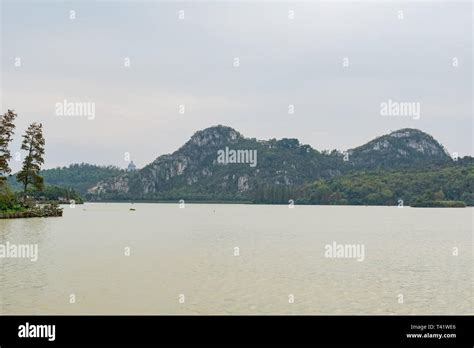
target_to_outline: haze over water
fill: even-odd
[[[0,220],[0,243],[38,244],[39,258],[36,263],[26,259],[0,258],[0,313],[8,314],[473,314],[472,208],[446,209],[349,206],[284,206],[217,204],[186,204],[183,210],[176,204],[91,204],[64,206],[64,218]],[[349,258],[325,258],[325,245],[334,243],[364,244],[365,256],[362,262]],[[71,293],[76,296],[76,304],[69,303]],[[459,248],[459,256],[453,256],[453,247]],[[130,256],[125,256],[126,247],[130,247]],[[184,294],[184,303],[179,302],[180,294]],[[399,303],[399,294],[403,294],[403,303]],[[290,303],[289,295],[294,296],[294,303]]]

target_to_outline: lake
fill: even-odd
[[[38,261],[16,257],[0,258],[0,313],[5,314],[473,314],[473,208],[454,209],[347,206],[287,206],[216,204],[166,204],[89,203],[73,207],[65,206],[63,218],[42,218],[0,220],[0,245],[38,245]],[[335,245],[357,245],[364,254],[328,257],[327,250]]]

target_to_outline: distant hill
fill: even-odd
[[[154,161],[135,173],[126,173],[115,178],[101,182],[90,191],[90,197],[100,199],[130,198],[139,199],[171,199],[182,198],[228,200],[248,200],[250,192],[258,182],[292,186],[303,184],[317,178],[328,177],[341,174],[337,167],[334,171],[331,162],[342,162],[342,158],[326,156],[306,145],[301,145],[297,139],[274,139],[263,141],[244,137],[231,127],[217,126],[196,132],[182,147],[172,154],[160,156]],[[226,147],[228,151],[236,150],[256,152],[256,163],[218,163],[218,151],[226,152]],[[248,156],[250,161],[251,153],[247,152]]]
[[[308,145],[302,144],[296,139],[280,139],[260,140],[245,137],[233,128],[219,125],[196,132],[183,146],[173,153],[161,156],[151,163],[138,171],[107,178],[99,182],[88,191],[87,198],[91,200],[177,200],[182,199],[207,201],[212,200],[247,201],[277,203],[283,203],[292,198],[304,203],[321,202],[311,198],[308,194],[315,182],[334,182],[337,188],[338,179],[342,180],[348,175],[362,175],[366,172],[377,172],[379,176],[384,171],[401,172],[409,170],[417,171],[419,180],[423,171],[436,171],[461,164],[452,160],[442,145],[429,135],[417,129],[402,129],[377,138],[366,144],[343,153],[335,150],[331,152],[319,152]],[[368,201],[392,203],[397,201],[398,191],[391,193],[384,191],[386,200],[376,197],[378,193],[373,191],[369,198],[354,200],[350,197],[340,201],[341,204],[363,204]],[[463,161],[469,167],[469,159]],[[329,201],[336,204],[337,200]]]
[[[363,145],[348,151],[351,165],[358,167],[366,168],[385,167],[385,168],[423,166],[427,164],[445,164],[452,161],[445,148],[431,136],[428,134],[416,129],[405,128],[377,138]]]
[[[58,167],[58,168],[42,170],[40,174],[44,179],[46,185],[55,186],[72,189],[81,195],[84,196],[90,188],[94,186],[100,181],[112,178],[125,173],[125,171],[117,167],[111,166],[101,166],[82,163],[80,164],[72,164],[67,167]],[[18,182],[16,181],[15,176],[11,176],[8,180],[14,190],[20,190],[22,189]]]

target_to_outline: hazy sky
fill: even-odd
[[[188,140],[195,131],[218,124],[234,127],[244,135],[261,139],[295,137],[319,150],[336,148],[342,150],[360,145],[378,136],[403,127],[417,128],[431,134],[451,151],[466,155],[473,155],[472,98],[472,4],[468,2],[439,2],[417,3],[395,2],[241,2],[173,2],[133,1],[39,2],[17,1],[2,1],[1,46],[1,112],[14,108],[19,114],[17,136],[33,121],[43,122],[47,144],[46,168],[81,162],[125,166],[124,153],[128,152],[140,168],[160,155],[172,152]],[[389,101],[420,103],[421,117],[380,116],[380,103]],[[57,115],[56,104],[65,101],[95,103],[95,117]],[[289,104],[294,105],[294,114],[287,113]],[[185,105],[184,115],[179,112],[179,105]],[[130,67],[124,66],[126,57],[130,59]],[[235,58],[239,59],[240,66],[234,68]],[[15,152],[19,147],[18,139],[13,146]],[[459,66],[452,66],[456,57]],[[342,65],[347,57],[349,66]]]

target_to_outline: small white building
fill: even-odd
[[[131,161],[128,166],[127,169],[128,172],[136,171],[137,170],[136,166],[133,161]]]

